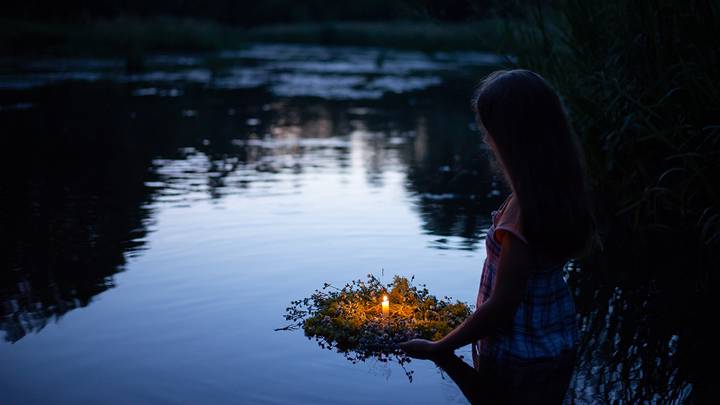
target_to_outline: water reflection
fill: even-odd
[[[209,201],[220,209],[232,198],[275,200],[310,192],[321,193],[323,180],[351,184],[356,176],[378,193],[401,179],[404,203],[414,210],[431,249],[478,251],[491,211],[498,206],[506,191],[489,165],[467,106],[468,91],[482,73],[487,60],[465,56],[400,54],[381,57],[379,51],[341,51],[290,49],[280,52],[271,47],[221,55],[219,69],[205,67],[205,57],[159,57],[147,64],[161,69],[129,76],[116,72],[125,68],[113,62],[83,61],[61,64],[36,64],[22,74],[3,74],[0,81],[0,118],[5,125],[4,149],[12,154],[3,180],[1,209],[6,240],[0,283],[0,327],[7,341],[16,342],[72,310],[89,305],[98,294],[115,286],[114,276],[145,249],[159,210]],[[668,327],[657,315],[657,305],[679,317],[670,304],[655,297],[652,284],[624,285],[601,278],[603,264],[588,264],[586,272],[570,268],[568,279],[576,295],[584,341],[569,397],[579,402],[627,402],[684,400],[692,388],[683,345],[689,345],[679,329]],[[330,200],[342,199],[335,191],[354,197],[352,188],[326,188],[332,191],[314,198]],[[412,76],[405,87],[397,87],[398,79]],[[286,207],[286,215],[294,215],[293,207]]]
[[[680,350],[680,334],[682,322],[677,319],[678,311],[671,308],[685,305],[674,299],[660,294],[655,280],[609,280],[598,263],[587,263],[585,268],[573,263],[568,268],[569,282],[574,293],[582,339],[576,368],[576,375],[567,397],[578,403],[636,403],[649,401],[655,403],[671,403],[688,401],[693,388],[688,371],[696,367],[691,364],[692,349],[683,340],[684,354]],[[627,258],[614,257],[611,263],[617,266],[627,266]]]
[[[9,120],[13,142],[7,150],[17,154],[11,161],[15,169],[5,173],[2,186],[3,231],[10,237],[5,239],[4,270],[0,273],[1,329],[6,332],[5,339],[14,342],[33,331],[39,331],[52,319],[57,320],[68,311],[88,305],[94,296],[114,286],[113,275],[123,270],[126,260],[143,249],[143,239],[149,229],[151,212],[147,207],[154,192],[143,185],[155,176],[144,169],[150,157],[134,149],[136,145],[112,127],[103,128],[103,137],[96,137],[95,131],[100,122],[90,124],[67,121],[63,112],[45,111],[41,119],[35,114],[21,113]],[[72,136],[57,136],[57,128]]]
[[[198,84],[217,90],[265,89],[273,95],[281,97],[315,97],[340,100],[377,100],[389,94],[402,94],[436,87],[444,83],[443,76],[447,74],[497,66],[504,59],[494,54],[476,52],[426,53],[410,51],[389,51],[380,48],[307,46],[287,44],[253,44],[246,49],[199,55],[148,55],[143,62],[143,71],[129,74],[123,60],[64,59],[21,61],[10,59],[0,60],[0,66],[12,72],[0,75],[0,89],[30,89],[68,80],[88,82],[107,81],[122,83],[149,84],[134,91],[136,96],[179,96],[184,89],[170,86]]]
[[[406,185],[410,201],[422,217],[425,231],[438,237],[433,247],[475,249],[489,209],[495,202],[484,198],[493,179],[482,160],[475,133],[467,125],[472,121],[464,99],[434,91],[422,94],[426,101],[412,100],[412,109],[397,100],[340,103],[314,99],[279,99],[262,89],[212,91],[197,87],[189,79],[180,90],[170,93],[147,85],[155,79],[146,76],[141,84],[78,80],[27,90],[4,91],[0,100],[3,105],[31,104],[31,109],[3,109],[15,150],[23,152],[15,164],[22,169],[8,174],[4,187],[3,211],[9,214],[7,231],[14,236],[2,281],[2,328],[8,341],[15,341],[73,309],[87,305],[99,293],[114,286],[113,275],[122,270],[127,259],[141,251],[147,233],[152,230],[153,206],[187,206],[206,199],[221,204],[228,195],[241,195],[248,198],[281,198],[285,195],[301,192],[314,174],[363,172],[368,184],[382,189],[387,172],[407,173]],[[77,79],[71,65],[63,65],[63,79]],[[115,65],[91,64],[94,69],[111,69]],[[418,64],[416,69],[438,66]]]

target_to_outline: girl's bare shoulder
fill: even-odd
[[[501,243],[505,235],[509,232],[522,241],[527,244],[527,241],[523,234],[522,230],[521,215],[520,207],[514,195],[511,195],[498,212],[498,216],[497,223],[495,227],[495,237],[498,242]]]

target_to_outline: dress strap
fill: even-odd
[[[506,207],[509,203],[513,195],[513,193],[509,194],[501,205],[498,209],[492,212],[492,219],[493,225],[497,225],[496,221],[499,216],[501,216],[504,211]]]

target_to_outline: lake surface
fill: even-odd
[[[398,364],[369,361],[355,364],[305,338],[301,331],[274,331],[288,323],[282,317],[290,301],[308,296],[325,282],[341,285],[372,273],[389,283],[393,275],[413,276],[434,294],[474,303],[484,256],[483,236],[491,213],[508,193],[498,180],[473,121],[469,103],[474,84],[503,60],[484,53],[418,53],[369,48],[319,47],[276,44],[205,55],[149,55],[140,67],[128,69],[124,60],[87,59],[3,60],[0,64],[0,114],[10,166],[3,178],[3,221],[9,236],[0,283],[0,362],[1,403],[226,403],[466,403],[459,389],[429,361],[412,361],[412,383]],[[669,378],[677,368],[671,357],[678,339],[671,331],[658,338],[653,359],[646,359],[633,343],[618,348],[619,336],[632,336],[612,308],[638,300],[618,289],[601,296],[602,309],[590,308],[598,302],[576,267],[567,272],[576,293],[585,340],[577,376],[568,396],[580,401],[685,398],[692,386],[676,374],[666,393],[644,383],[643,369],[657,358]],[[627,373],[627,365],[641,368],[641,376]],[[469,347],[458,351],[469,358]]]

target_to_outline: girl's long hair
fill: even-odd
[[[480,127],[493,142],[498,153],[497,157],[504,169],[520,207],[522,232],[532,251],[539,255],[554,259],[566,259],[577,255],[586,247],[593,225],[583,154],[577,138],[570,129],[565,111],[557,94],[540,75],[527,70],[495,71],[484,79],[475,92],[472,103]]]

